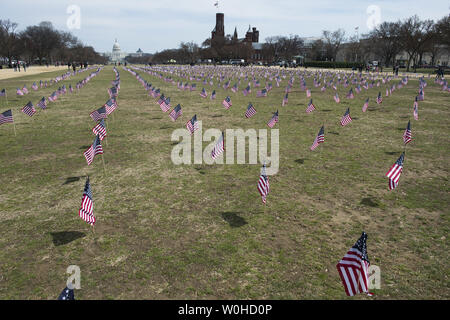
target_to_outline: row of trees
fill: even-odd
[[[359,46],[355,47],[356,51],[363,51],[362,54],[368,51],[372,51],[380,57],[385,65],[396,65],[396,56],[405,51],[407,58],[407,70],[409,71],[411,64],[415,67],[422,64],[422,59],[425,53],[431,54],[431,64],[435,65],[437,56],[441,50],[448,50],[450,46],[450,14],[436,22],[432,20],[422,20],[416,15],[403,21],[391,22],[384,22],[364,37],[367,40]]]
[[[105,63],[106,59],[95,51],[93,47],[85,45],[69,32],[60,31],[55,29],[51,22],[42,22],[37,25],[27,27],[22,32],[17,30],[18,24],[9,20],[0,20],[0,56],[5,58],[10,67],[13,61],[23,60],[30,64],[36,63],[41,64],[59,62],[79,62],[100,63]]]
[[[437,56],[444,50],[449,50],[450,24],[450,14],[435,22],[431,20],[421,20],[417,15],[401,21],[393,22],[383,22],[367,34],[346,37],[345,31],[341,29],[333,31],[323,30],[320,39],[310,43],[306,43],[297,35],[268,37],[257,51],[262,56],[262,60],[268,63],[280,61],[292,61],[295,56],[300,55],[309,60],[316,61],[340,61],[364,63],[373,60],[377,60],[385,66],[395,65],[397,56],[402,53],[406,54],[406,67],[409,72],[411,65],[415,68],[422,63],[424,54],[428,53],[431,57],[431,64],[435,66]],[[180,44],[179,48],[157,52],[151,61],[157,63],[163,63],[172,59],[179,63],[190,63],[195,62],[199,59],[210,59],[217,61],[239,58],[249,60],[256,52],[252,47],[251,43],[241,42],[227,34],[220,44],[211,45],[211,38],[206,39],[200,46],[192,42]]]

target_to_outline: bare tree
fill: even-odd
[[[403,48],[408,55],[407,70],[408,72],[410,69],[411,62],[413,62],[414,70],[416,70],[416,66],[419,61],[417,61],[421,52],[423,52],[423,48],[432,40],[433,34],[433,21],[429,20],[421,21],[417,15],[416,15],[407,19],[401,24],[400,31],[400,38]]]
[[[368,47],[369,51],[370,49],[383,59],[385,67],[391,64],[394,65],[395,63],[395,59],[397,55],[401,51],[402,47],[400,40],[400,30],[401,22],[383,22],[376,28],[370,33],[366,36],[369,40]]]
[[[19,53],[20,49],[20,41],[18,35],[16,31],[18,24],[14,22],[12,22],[8,19],[9,20],[0,20],[0,54],[8,58],[10,68],[12,63],[13,58],[18,58]]]
[[[325,30],[322,32],[322,36],[323,36],[326,55],[326,59],[334,61],[336,60],[336,56],[340,46],[345,39],[345,32],[343,29],[339,29],[333,32]]]

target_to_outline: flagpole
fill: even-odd
[[[106,169],[104,159],[103,152],[102,155],[102,160],[105,174],[106,176]]]
[[[5,89],[5,96],[6,104],[6,108],[9,109],[9,103],[7,97],[7,93]],[[16,135],[17,137],[16,132],[16,128],[15,123],[13,118],[13,125],[15,137]],[[12,115],[12,110],[11,113]]]

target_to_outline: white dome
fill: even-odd
[[[120,45],[118,43],[116,38],[114,45],[113,46],[112,52],[113,50],[113,52],[117,51],[121,51]]]

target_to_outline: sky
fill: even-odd
[[[357,0],[316,0],[312,1],[294,0],[219,0],[219,8],[215,7],[216,0],[92,0],[20,0],[8,1],[2,0],[0,7],[0,19],[9,19],[19,24],[18,29],[22,30],[31,25],[35,25],[42,21],[50,21],[58,30],[69,31],[87,45],[93,46],[97,52],[111,52],[116,37],[122,50],[129,53],[137,51],[140,47],[145,53],[154,53],[165,49],[176,48],[183,42],[195,41],[198,45],[211,36],[215,23],[215,15],[218,11],[225,14],[225,34],[233,34],[236,26],[239,38],[244,36],[250,25],[260,31],[260,43],[267,37],[281,35],[298,35],[302,37],[319,37],[324,29],[332,31],[343,28],[348,36],[360,35],[369,32],[378,22],[402,20],[416,14],[422,19],[430,19],[437,20],[450,13],[450,2],[446,0],[381,0],[377,1]]]

